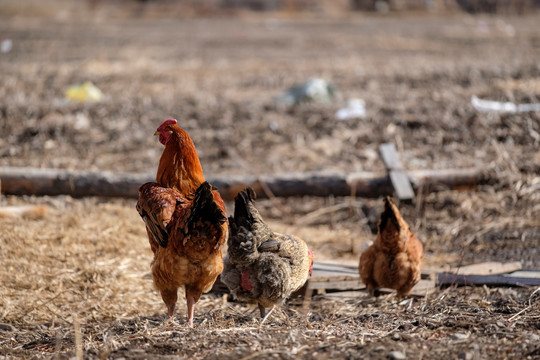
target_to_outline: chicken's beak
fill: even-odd
[[[159,130],[158,132],[157,130],[154,134],[155,136],[159,136],[160,134]]]

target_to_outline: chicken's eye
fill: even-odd
[[[167,132],[171,135],[173,132],[174,131],[170,130]]]

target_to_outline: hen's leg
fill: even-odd
[[[411,292],[412,288],[411,286],[406,286],[399,289],[397,291],[397,300],[400,301],[409,296]]]
[[[265,307],[264,307],[260,304],[258,304],[258,307],[260,312],[261,318],[264,318],[266,314],[266,310]]]
[[[160,291],[163,300],[167,307],[168,313],[168,317],[170,318],[173,316],[177,299],[177,290],[176,290],[165,289]]]
[[[259,308],[261,312],[261,315],[263,318],[261,322],[261,326],[264,323],[273,311],[275,307],[276,306],[272,306],[269,312],[265,314],[264,315],[263,311],[265,312],[265,308],[263,307],[259,304]],[[263,310],[261,310],[262,308]]]
[[[368,292],[371,296],[378,297],[380,296],[380,292],[378,287],[377,286],[370,283],[368,283],[366,287]]]
[[[193,296],[189,296],[188,294],[186,301],[187,299],[188,317],[188,326],[191,328],[193,328],[193,320],[194,310],[194,306],[196,302]]]

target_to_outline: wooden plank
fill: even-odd
[[[436,288],[436,284],[435,279],[421,279],[419,283],[412,289],[411,294],[411,295],[419,297],[423,297],[430,294],[435,291]]]
[[[437,285],[476,285],[499,286],[540,286],[540,278],[514,276],[508,275],[464,275],[445,273],[437,274]]]
[[[415,285],[411,291],[410,296],[417,297],[424,297],[430,294],[435,290],[436,286],[435,280],[426,279],[422,279],[419,283]],[[388,294],[396,291],[392,289],[383,288],[378,291],[383,294]]]
[[[340,259],[337,263],[336,260],[319,260],[315,263],[317,264],[326,265],[336,266],[353,269],[358,269],[359,260],[360,259],[357,258],[353,259]]]
[[[337,292],[327,293],[323,294],[324,298],[333,299],[354,299],[367,296],[365,291],[356,291],[352,290],[350,291],[341,291]]]
[[[360,278],[357,267],[352,265],[345,265],[328,262],[319,262],[314,264],[312,276],[308,281],[308,286],[319,293],[329,291],[341,291],[366,289]],[[434,277],[430,277],[429,271],[418,284],[412,290],[411,295],[417,297],[422,297],[434,291],[435,287],[435,282]],[[381,289],[380,293],[389,293],[395,291],[388,289]]]
[[[319,290],[319,289],[330,290],[348,290],[365,289],[365,285],[361,282],[359,278],[355,280],[343,280],[321,281],[314,281],[310,278],[307,283],[309,288]]]
[[[407,176],[403,171],[399,170],[390,170],[389,175],[390,179],[395,191],[397,197],[401,200],[413,200],[415,195],[411,184]]]
[[[451,269],[448,273],[454,273],[462,275],[492,275],[503,274],[513,272],[521,269],[522,267],[521,263],[519,262],[499,263],[501,262],[486,262],[476,264],[468,265]]]
[[[313,283],[309,283],[310,288],[317,290],[333,291],[334,290],[341,290],[343,291],[333,292],[329,294],[325,294],[325,296],[342,298],[347,297],[358,297],[366,295],[365,289],[366,289],[365,285],[360,282],[358,286],[355,287],[353,283],[349,284],[345,283],[341,284],[341,288],[328,287],[324,287],[322,283]],[[422,280],[411,290],[410,296],[417,297],[424,297],[435,291],[435,280]],[[382,294],[387,294],[394,293],[395,290],[384,288],[378,290]]]
[[[356,196],[365,197],[378,197],[392,193],[392,183],[384,173],[370,172],[344,173],[308,172],[256,176],[252,175],[207,176],[208,181],[217,187],[225,200],[232,200],[238,192],[248,186],[253,188],[260,199],[268,196],[263,189],[262,182],[276,197],[305,196],[350,196],[353,190]],[[0,176],[3,194],[14,195],[70,195],[74,197],[93,196],[138,198],[137,188],[144,183],[155,179],[153,174],[147,174],[77,171],[54,169],[0,167]],[[463,169],[417,170],[406,172],[407,176],[415,186],[422,187],[424,192],[456,188],[470,188],[487,182],[494,176],[493,171],[477,168]]]
[[[382,143],[379,147],[382,158],[383,161],[387,170],[403,170],[403,166],[394,143]]]
[[[352,265],[353,261],[344,261],[345,265],[328,262],[318,262],[314,263],[313,267],[312,278],[325,277],[333,277],[346,275],[347,276],[352,276],[359,277],[358,266],[356,265]],[[423,279],[435,279],[435,275],[439,271],[427,269],[423,269],[421,275]]]
[[[322,282],[345,281],[359,281],[360,277],[358,272],[354,273],[338,273],[333,271],[313,270],[310,279],[313,282]]]
[[[320,271],[332,272],[336,274],[352,274],[357,275],[359,274],[358,267],[358,266],[353,267],[351,266],[344,266],[336,264],[314,263],[312,269],[314,273]]]
[[[393,143],[384,143],[379,146],[383,161],[388,172],[389,176],[397,197],[401,200],[412,200],[414,197],[414,192],[411,184],[405,172],[404,172],[402,163],[400,159],[396,148]]]
[[[516,271],[506,275],[506,276],[513,277],[533,278],[540,278],[540,270],[524,270],[520,271]]]

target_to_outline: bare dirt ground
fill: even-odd
[[[155,172],[162,147],[151,134],[163,119],[174,117],[193,136],[206,174],[264,174],[314,170],[371,171],[384,169],[377,150],[380,142],[395,142],[408,169],[435,169],[486,166],[495,174],[489,184],[461,191],[444,190],[419,196],[415,205],[402,205],[403,214],[425,245],[425,268],[440,268],[484,261],[521,261],[524,268],[540,268],[540,113],[486,114],[476,112],[470,104],[471,96],[518,103],[540,102],[540,16],[396,15],[357,14],[331,18],[316,14],[298,16],[241,14],[234,17],[174,18],[111,5],[91,9],[71,2],[51,2],[46,8],[28,0],[0,3],[0,40],[12,39],[12,51],[0,54],[0,166],[24,166],[116,171]],[[144,228],[131,200],[87,198],[3,196],[3,204],[43,203],[49,209],[43,217],[0,219],[0,358],[72,358],[79,349],[87,358],[206,358],[210,359],[387,358],[395,350],[410,358],[515,359],[540,358],[540,296],[531,288],[449,287],[410,303],[398,304],[392,294],[375,300],[365,296],[354,298],[314,297],[307,312],[293,302],[279,308],[262,327],[253,306],[210,295],[203,296],[196,309],[195,330],[187,329],[182,300],[174,323],[165,322],[165,307],[152,286],[149,268],[151,257]],[[318,259],[357,260],[362,247],[374,238],[371,232],[382,206],[381,199],[357,199],[356,206],[314,217],[315,210],[350,201],[346,198],[302,198],[259,200],[261,211],[275,229],[293,232],[307,240]],[[342,99],[327,105],[308,104],[287,108],[277,107],[272,99],[291,86],[313,77],[324,77],[339,89]],[[70,84],[90,80],[106,94],[102,102],[82,104],[65,101],[64,92]],[[338,121],[333,114],[351,98],[365,99],[368,117]]]

